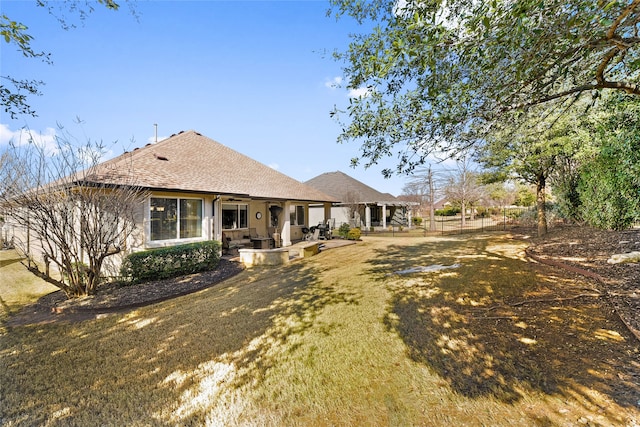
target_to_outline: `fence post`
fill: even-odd
[[[506,205],[503,209],[503,231],[506,231]]]

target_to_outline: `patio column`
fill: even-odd
[[[283,204],[285,205],[281,214],[282,218],[282,223],[280,232],[281,236],[282,246],[286,247],[291,245],[291,231],[290,227],[291,223],[290,218],[290,209],[291,203],[288,201]]]
[[[222,202],[219,195],[212,201],[212,239],[222,241],[222,217],[221,213],[222,207]]]
[[[328,219],[332,218],[331,217],[331,212],[332,204],[330,203],[325,202],[324,205],[324,223],[326,224]],[[309,224],[310,227],[313,224]]]
[[[371,224],[371,209],[369,205],[365,205],[365,224],[367,231],[370,230]]]
[[[386,228],[386,204],[383,204],[382,207],[382,226],[385,230]]]

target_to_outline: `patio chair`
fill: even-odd
[[[239,244],[230,237],[223,232],[222,235],[222,250],[223,254],[228,255],[233,255],[238,253],[238,249],[244,245]]]
[[[309,239],[312,241],[318,241],[320,232],[320,229],[317,227],[315,227],[312,237]]]

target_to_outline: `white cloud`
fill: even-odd
[[[25,127],[14,131],[10,129],[8,125],[4,124],[0,124],[0,147],[6,146],[11,143],[18,147],[33,144],[43,149],[44,153],[49,156],[55,156],[63,151],[72,150],[74,155],[84,164],[90,164],[96,161],[103,161],[112,157],[114,154],[112,149],[105,147],[99,148],[97,144],[81,144],[74,140],[72,136],[63,132],[59,135],[57,129],[49,127],[42,131],[33,130]]]
[[[370,96],[373,91],[374,90],[370,88],[362,87],[363,88],[349,89],[348,94],[349,98],[355,98],[366,97]],[[332,90],[338,89],[343,87],[343,77],[337,76],[325,81],[325,87],[326,87]]]
[[[58,145],[56,139],[56,129],[48,127],[42,132],[37,131],[26,128],[22,128],[15,131],[11,130],[7,124],[0,124],[0,146],[7,145],[11,142],[17,146],[25,145],[30,143],[34,143],[45,148],[45,152],[50,153],[54,153],[58,151]]]
[[[339,76],[337,76],[333,78],[325,81],[325,87],[330,88],[328,89],[334,90],[341,87],[342,82],[343,78]]]
[[[371,88],[367,87],[361,87],[363,88],[350,89],[348,96],[351,98],[361,98],[370,96],[373,92]]]
[[[279,164],[275,163],[270,163],[272,164],[267,165],[271,168],[275,170],[279,170],[280,167]]]

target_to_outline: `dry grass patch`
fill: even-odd
[[[356,245],[327,251],[311,258],[276,269],[249,269],[217,286],[167,302],[94,321],[13,328],[0,336],[0,420],[9,425],[308,425],[626,425],[640,421],[637,404],[640,394],[637,383],[619,380],[638,367],[637,343],[591,300],[572,300],[561,304],[509,305],[527,298],[553,297],[558,292],[580,291],[586,284],[544,272],[522,259],[523,244],[498,235],[471,238],[419,238],[403,239],[367,238]],[[400,275],[393,272],[420,265],[457,263],[460,268],[431,273]]]
[[[7,316],[16,312],[25,305],[36,302],[39,297],[58,290],[56,287],[38,278],[27,270],[20,262],[25,260],[19,256],[15,250],[0,250],[0,321],[3,321]]]

